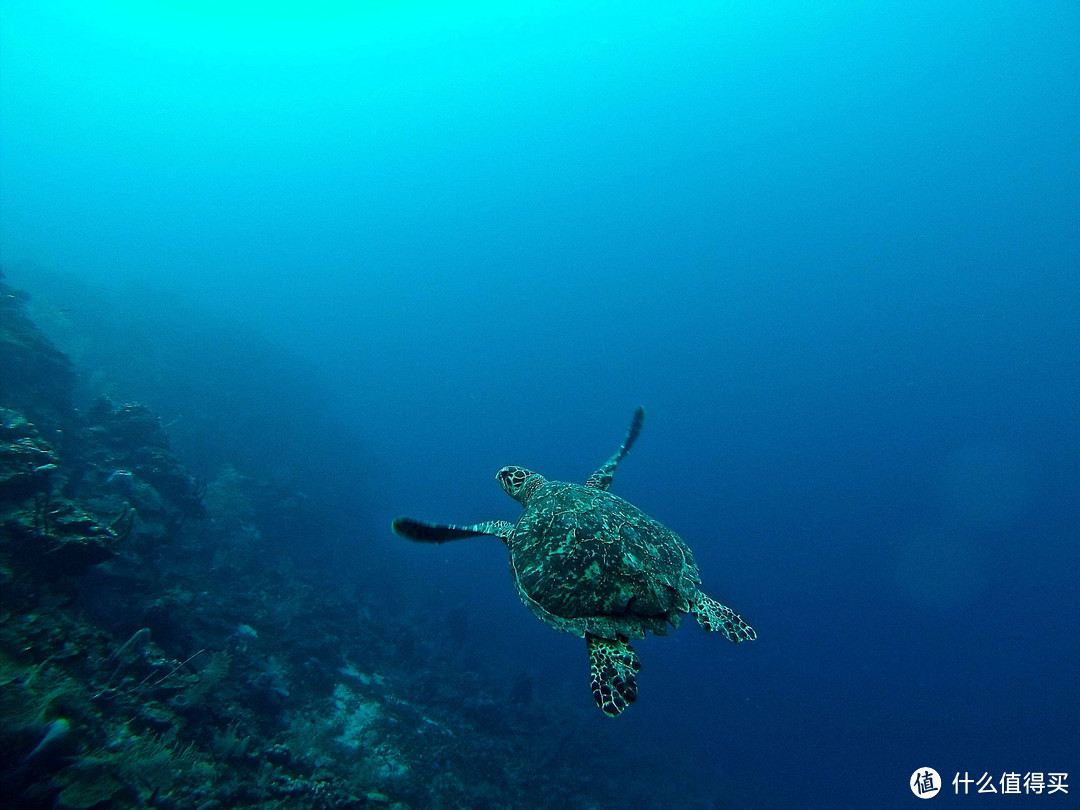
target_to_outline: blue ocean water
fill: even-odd
[[[467,617],[466,651],[487,671],[528,672],[543,700],[577,706],[606,752],[624,745],[628,760],[655,762],[658,795],[715,785],[736,806],[898,806],[914,799],[906,783],[924,765],[942,773],[1069,772],[1069,796],[1028,796],[1034,806],[1074,806],[1080,791],[1080,148],[1080,13],[1075,3],[591,3],[153,4],[116,2],[8,3],[0,14],[0,257],[13,283],[57,304],[57,327],[100,309],[82,353],[125,375],[125,392],[177,417],[176,445],[197,468],[233,451],[324,496],[328,527],[296,544],[394,605]],[[640,701],[614,721],[598,713],[588,695],[584,644],[541,625],[522,607],[508,578],[505,548],[491,538],[424,548],[389,533],[396,514],[453,522],[516,518],[519,509],[492,480],[503,464],[520,463],[552,477],[581,481],[617,448],[636,405],[648,409],[642,438],[618,471],[613,489],[677,531],[695,551],[707,591],[740,612],[759,632],[755,643],[733,646],[688,624],[668,637],[641,641]],[[219,437],[192,403],[209,402],[245,415]],[[220,334],[243,334],[244,352],[223,351]]]

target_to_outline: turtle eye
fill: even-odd
[[[526,480],[526,476],[520,467],[509,472],[507,478],[507,486],[512,493],[518,493]]]

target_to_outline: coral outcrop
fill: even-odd
[[[150,407],[97,397],[85,404],[75,402],[76,367],[26,317],[23,297],[0,278],[0,752],[0,805],[15,808],[503,808],[606,808],[604,797],[619,796],[620,806],[650,804],[628,774],[651,772],[646,763],[618,761],[586,773],[582,761],[596,762],[597,748],[580,730],[572,710],[540,704],[526,675],[505,683],[461,668],[459,646],[467,632],[463,615],[447,627],[328,574],[267,553],[264,501],[287,505],[300,526],[307,496],[231,463],[204,484],[191,475],[171,449],[166,429]],[[705,806],[680,790],[678,807]]]

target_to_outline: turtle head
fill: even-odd
[[[505,466],[496,475],[496,479],[505,492],[524,506],[539,487],[547,480],[540,474],[518,466]]]

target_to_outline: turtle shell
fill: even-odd
[[[587,633],[605,638],[641,638],[648,631],[664,635],[668,625],[677,626],[700,582],[698,568],[689,549],[676,534],[622,498],[603,490],[565,482],[545,482],[533,495],[506,540],[510,552],[513,575],[521,597],[539,618],[556,628],[582,636]]]

